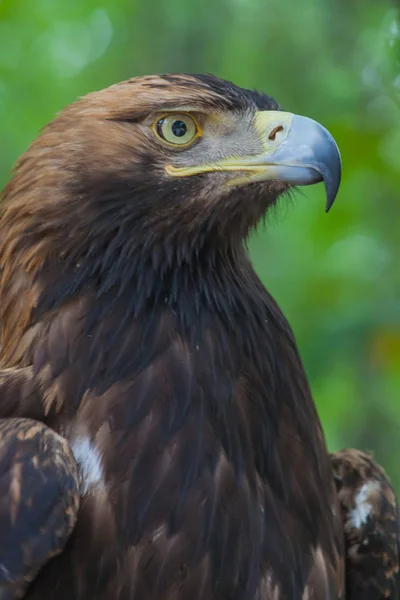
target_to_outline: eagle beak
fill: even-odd
[[[250,160],[256,164],[265,165],[265,178],[260,172],[260,179],[268,180],[272,179],[296,185],[309,185],[324,181],[327,199],[326,204],[326,213],[330,209],[336,197],[341,179],[341,156],[337,145],[334,139],[327,129],[317,122],[309,118],[279,111],[263,111],[256,114],[255,121],[255,126],[261,137],[264,151],[261,155]]]
[[[211,171],[234,171],[242,174],[230,182],[237,184],[272,180],[284,182],[293,185],[309,185],[324,181],[326,193],[326,213],[330,209],[337,195],[341,178],[341,159],[339,149],[332,135],[320,124],[309,118],[280,111],[259,111],[254,118],[254,126],[261,142],[261,153],[239,157],[223,159],[217,162],[193,167],[175,167],[169,164],[165,171],[170,175],[183,177]]]

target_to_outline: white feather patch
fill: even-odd
[[[379,482],[373,481],[369,481],[363,485],[356,496],[355,501],[355,507],[350,513],[351,522],[354,528],[358,529],[367,522],[368,518],[372,511],[372,506],[368,500],[370,495],[374,492],[379,490],[380,486]]]
[[[79,469],[81,484],[81,494],[86,495],[95,488],[104,489],[104,485],[103,472],[100,453],[90,439],[91,438],[84,436],[86,437],[78,437],[72,442],[71,446],[72,452],[77,463]]]

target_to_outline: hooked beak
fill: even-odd
[[[341,178],[341,159],[339,150],[333,137],[322,125],[309,118],[280,111],[261,111],[255,114],[254,126],[261,140],[262,153],[247,156],[224,159],[217,162],[191,167],[175,167],[168,165],[165,170],[169,175],[182,177],[212,171],[234,171],[247,174],[236,182],[243,183],[274,180],[288,183],[292,185],[309,185],[320,182],[324,182],[326,193],[326,213],[330,209],[337,195]]]

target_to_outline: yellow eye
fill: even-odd
[[[198,128],[194,119],[189,114],[179,114],[175,113],[166,116],[158,120],[155,125],[155,129],[158,136],[170,144],[183,146],[188,144],[194,140],[198,133]]]

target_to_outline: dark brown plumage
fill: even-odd
[[[243,243],[252,227],[290,186],[324,180],[330,207],[340,181],[340,158],[330,134],[313,121],[281,112],[273,99],[209,76],[166,75],[134,79],[90,95],[64,110],[45,130],[18,162],[13,177],[4,191],[0,230],[0,306],[2,382],[0,386],[0,417],[26,417],[39,420],[69,441],[79,469],[81,494],[78,522],[62,554],[50,561],[42,555],[42,568],[26,594],[27,600],[122,600],[242,600],[343,598],[343,531],[330,460],[291,328],[253,271]]]
[[[333,470],[342,512],[346,544],[346,588],[348,598],[362,600],[374,600],[395,599],[400,597],[399,557],[400,529],[399,511],[395,493],[383,469],[368,455],[357,450],[343,450],[332,455]]]

